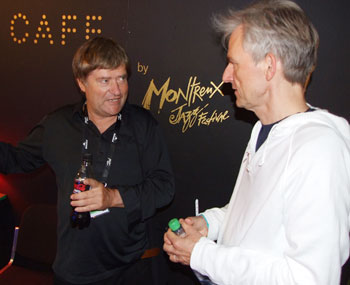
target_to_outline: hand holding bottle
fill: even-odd
[[[164,243],[163,248],[167,253],[169,255],[169,259],[173,262],[179,262],[185,265],[190,265],[190,259],[192,251],[195,245],[198,241],[203,235],[198,231],[191,225],[187,224],[182,218],[179,222],[180,222],[186,234],[185,236],[177,236],[170,228],[164,235]]]
[[[86,211],[103,210],[107,208],[116,207],[124,207],[123,201],[121,195],[117,189],[113,189],[106,187],[100,182],[94,179],[88,178],[83,182],[90,185],[90,189],[89,191],[71,195],[71,205],[74,206],[76,211],[82,212]]]

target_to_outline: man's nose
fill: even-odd
[[[233,75],[232,64],[228,63],[223,73],[222,77],[222,81],[226,83],[229,83],[233,81]]]
[[[119,85],[117,81],[118,80],[111,80],[110,87],[109,89],[111,93],[116,94],[117,94],[117,95],[121,93]]]

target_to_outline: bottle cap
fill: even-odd
[[[174,218],[170,220],[168,224],[169,228],[173,231],[177,231],[181,226],[181,225],[178,219],[176,218]]]

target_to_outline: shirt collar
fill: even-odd
[[[73,118],[75,116],[80,116],[78,117],[82,118],[84,117],[83,110],[83,106],[84,106],[86,101],[85,98],[82,98],[81,101],[76,104],[75,105],[73,109],[73,115],[72,113]]]
[[[83,99],[75,105],[73,109],[73,113],[72,115],[73,117],[77,116],[82,119],[84,119],[84,105],[86,104],[86,100],[85,98],[81,98]],[[127,121],[128,115],[129,112],[126,110],[130,109],[128,107],[129,103],[127,102],[125,102],[125,104],[121,112],[123,116],[122,121],[123,122],[125,123]]]

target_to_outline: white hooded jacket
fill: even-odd
[[[237,181],[229,204],[222,208],[214,208],[203,212],[209,224],[208,238],[201,238],[194,248],[191,257],[191,268],[209,277],[216,284],[272,285],[276,284],[325,285],[340,284],[341,267],[349,256],[350,171],[350,127],[346,120],[331,114],[324,110],[318,109],[312,112],[299,113],[285,119],[273,126],[266,140],[256,153],[255,149],[258,135],[262,125],[258,121],[252,131],[251,137],[244,155]]]

